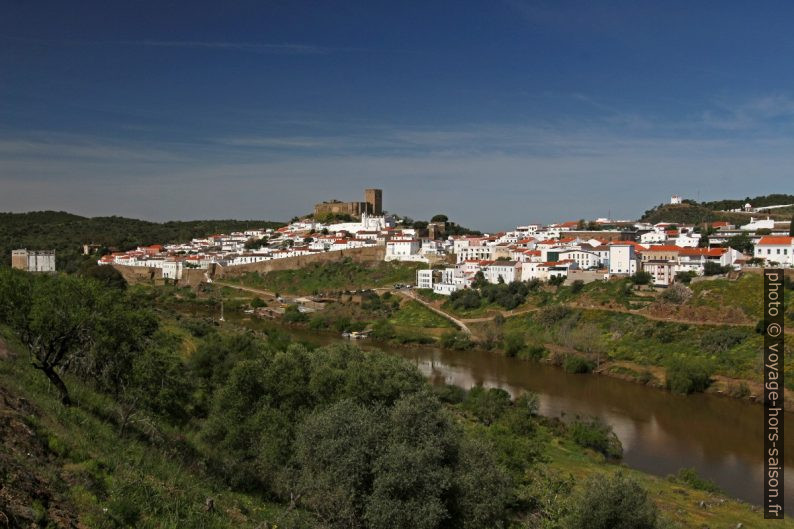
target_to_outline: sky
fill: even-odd
[[[328,199],[361,200],[364,187],[382,187],[386,210],[422,220],[440,212],[466,226],[493,231],[527,223],[604,217],[633,218],[674,194],[705,200],[794,192],[794,3],[787,1],[573,1],[553,0],[304,2],[300,1],[43,1],[5,0],[0,18],[0,211],[63,210],[85,215],[118,215],[155,220],[217,218],[285,220],[311,211],[314,203]]]

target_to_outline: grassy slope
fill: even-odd
[[[264,522],[278,522],[281,528],[291,525],[284,519],[286,506],[267,502],[255,496],[232,492],[206,476],[200,468],[185,462],[194,460],[180,434],[161,427],[159,436],[120,439],[110,419],[112,404],[108,399],[70,380],[77,406],[64,410],[42,377],[31,369],[22,357],[0,362],[0,386],[5,394],[25,399],[29,411],[22,419],[44,448],[44,453],[19,457],[16,462],[23,471],[41,476],[40,482],[52,493],[42,495],[45,501],[33,501],[30,513],[41,526],[61,520],[79,521],[83,527],[106,528],[130,526],[168,528],[199,527],[205,528],[262,527]],[[643,473],[605,462],[602,457],[544,429],[548,441],[543,449],[543,470],[558,476],[572,475],[580,488],[584,477],[594,474],[608,474],[622,468],[642,483],[665,515],[683,527],[735,527],[738,522],[749,528],[794,527],[794,522],[765,522],[751,506]],[[205,508],[206,498],[213,498],[215,508],[208,513]],[[18,442],[4,434],[4,442]],[[709,506],[705,509],[699,506],[702,500]]]
[[[270,272],[264,275],[257,273],[247,273],[239,280],[242,284],[256,288],[261,288],[281,293],[298,294],[308,294],[332,291],[355,290],[386,287],[391,287],[396,283],[414,283],[417,269],[421,264],[390,262],[381,261],[367,264],[355,263],[349,260],[343,260],[338,262],[310,265],[302,269]]]
[[[180,433],[159,424],[153,430],[140,425],[139,438],[120,438],[113,424],[114,406],[110,400],[71,380],[70,386],[76,406],[64,409],[41,375],[30,368],[22,355],[16,358],[0,361],[0,388],[14,397],[12,401],[24,398],[31,411],[20,416],[34,438],[31,442],[44,447],[39,457],[17,458],[18,471],[27,482],[30,474],[38,476],[45,490],[59,498],[58,505],[40,499],[33,515],[41,527],[55,527],[59,511],[76,512],[83,527],[106,528],[134,526],[140,528],[170,528],[199,527],[207,528],[258,527],[265,521],[277,521],[285,511],[285,506],[268,503],[257,497],[233,492],[206,476],[201,469],[188,463],[194,459]],[[21,440],[9,436],[7,428],[0,436],[14,447]],[[216,508],[209,512],[204,509],[207,498],[213,499]],[[15,411],[4,409],[4,416]]]
[[[794,527],[794,522],[789,517],[784,521],[763,520],[762,510],[745,503],[726,499],[722,496],[684,486],[671,480],[654,476],[621,466],[604,463],[602,456],[582,449],[569,440],[556,438],[546,448],[544,454],[548,459],[547,468],[558,475],[572,475],[577,483],[581,484],[588,476],[615,472],[621,470],[638,480],[649,492],[650,496],[666,517],[681,527],[692,528],[736,528],[738,523],[747,528],[769,529]],[[704,502],[704,508],[699,505]]]
[[[432,311],[417,301],[409,300],[402,303],[398,311],[393,314],[389,320],[389,322],[396,326],[412,328],[453,328],[454,326],[449,320]]]

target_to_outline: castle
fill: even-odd
[[[382,204],[382,189],[364,189],[364,202],[343,202],[336,200],[326,201],[315,205],[314,210],[314,214],[315,218],[325,216],[331,214],[344,215],[359,218],[364,214],[378,216],[383,215]]]

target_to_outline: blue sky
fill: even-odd
[[[310,211],[313,203],[327,198],[359,199],[363,187],[382,187],[386,209],[421,219],[442,211],[463,224],[491,230],[522,223],[600,217],[632,218],[675,193],[702,200],[794,191],[794,31],[792,2],[671,1],[581,2],[510,0],[483,2],[355,2],[243,1],[30,2],[6,1],[0,23],[0,210],[62,209],[88,215],[116,214],[157,220],[201,218],[285,218]]]

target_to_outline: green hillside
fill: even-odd
[[[60,211],[40,211],[24,213],[0,213],[0,264],[10,264],[10,251],[17,248],[27,248],[33,250],[56,250],[59,270],[73,271],[81,259],[82,245],[87,243],[125,250],[141,245],[184,241],[217,233],[226,233],[248,229],[281,227],[282,223],[257,220],[212,220],[172,221],[160,223],[114,216],[108,217],[84,217]]]

